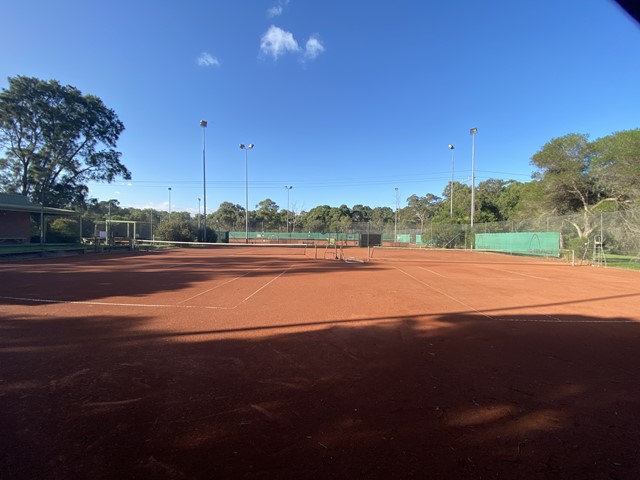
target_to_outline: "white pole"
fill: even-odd
[[[207,121],[201,119],[200,124],[202,128],[202,142],[203,150],[202,154],[203,172],[203,238],[203,242],[207,242],[206,217],[206,213],[207,211],[206,204],[207,206],[206,199],[206,145],[205,130],[207,126]]]
[[[453,192],[454,186],[453,188],[454,176],[454,149],[455,149],[454,145],[450,144],[448,146],[451,151],[451,170],[450,193],[450,218],[453,218]]]
[[[249,150],[245,149],[245,243],[248,243],[248,186],[248,151]]]
[[[470,133],[472,137],[472,152],[471,175],[472,186],[471,199],[471,215],[470,222],[472,228],[474,225],[475,201],[475,171],[474,167],[475,161],[475,135],[477,132],[477,128],[471,128]]]
[[[248,150],[253,149],[255,144],[251,144],[245,145],[240,143],[239,148],[245,150],[245,243],[249,243],[248,226],[248,213],[249,215],[248,206]]]
[[[398,187],[395,187],[396,197],[396,205],[395,214],[394,233],[394,243],[397,242],[397,232],[398,212],[398,202],[399,204],[398,195]]]

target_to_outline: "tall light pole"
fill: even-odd
[[[171,219],[171,194],[172,188],[170,187],[168,187],[169,199],[169,213],[168,211],[169,217],[169,222]]]
[[[197,236],[199,239],[200,235],[201,223],[200,206],[201,198],[198,198],[198,234]]]
[[[287,206],[286,219],[287,229],[287,233],[289,233],[289,200],[290,190],[294,187],[285,185],[284,187],[287,191]]]
[[[453,144],[449,144],[448,147],[451,151],[451,170],[450,193],[450,218],[453,218],[453,195],[454,189],[453,185],[454,179],[454,152],[455,148]]]
[[[475,226],[474,225],[475,201],[475,172],[474,168],[475,160],[475,136],[477,132],[477,128],[471,128],[470,132],[472,139],[472,151],[471,174],[472,189],[471,194],[471,215],[470,219],[471,227]]]
[[[255,144],[249,144],[245,146],[242,142],[239,147],[245,151],[245,242],[248,243],[249,236],[248,233],[248,218],[249,213],[248,208],[248,150],[253,149]]]
[[[395,187],[396,199],[395,219],[394,228],[394,243],[397,242],[397,228],[398,218],[399,198],[398,187]]]
[[[108,245],[111,245],[110,234],[111,236],[111,209],[112,199],[109,200],[108,209],[108,223],[106,228],[107,234],[107,241]]]
[[[203,242],[207,242],[206,216],[206,149],[205,134],[205,130],[207,126],[207,121],[201,119],[200,124],[202,128],[202,145],[203,149],[202,152],[203,174]]]

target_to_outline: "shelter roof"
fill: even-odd
[[[31,213],[38,213],[43,212],[47,214],[66,215],[79,215],[79,213],[73,210],[64,209],[49,207],[43,207],[39,204],[30,202],[26,196],[18,194],[4,193],[0,193],[0,211],[19,211]]]

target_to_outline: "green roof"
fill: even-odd
[[[48,214],[71,215],[80,215],[78,211],[48,207],[41,208],[43,207],[39,204],[30,202],[27,196],[18,194],[0,193],[0,210],[11,211],[20,211],[32,213],[39,213],[43,211]]]
[[[0,193],[0,205],[7,205],[26,206],[30,206],[32,205],[27,197],[23,195],[15,194],[4,193]],[[38,207],[40,205],[33,205]]]

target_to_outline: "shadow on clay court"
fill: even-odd
[[[0,470],[5,478],[165,478],[169,479],[250,478],[583,478],[637,478],[640,474],[640,325],[625,318],[612,319],[556,314],[557,323],[545,323],[547,315],[515,323],[506,317],[457,314],[422,320],[416,317],[365,319],[349,324],[329,321],[323,329],[245,336],[196,335],[176,338],[170,330],[148,330],[152,317],[104,316],[69,318],[31,315],[3,315],[0,351]]]
[[[365,269],[373,271],[385,268],[371,263],[348,264],[342,261],[309,259],[304,257],[283,258],[264,256],[257,256],[205,258],[173,258],[155,254],[136,254],[91,255],[56,259],[36,259],[21,265],[7,264],[1,269],[3,281],[0,285],[0,302],[7,304],[23,304],[30,299],[36,299],[39,303],[73,301],[91,301],[113,297],[129,297],[140,298],[156,294],[179,291],[194,285],[240,278],[272,278],[286,271],[288,276],[320,275],[339,271],[347,274]]]

